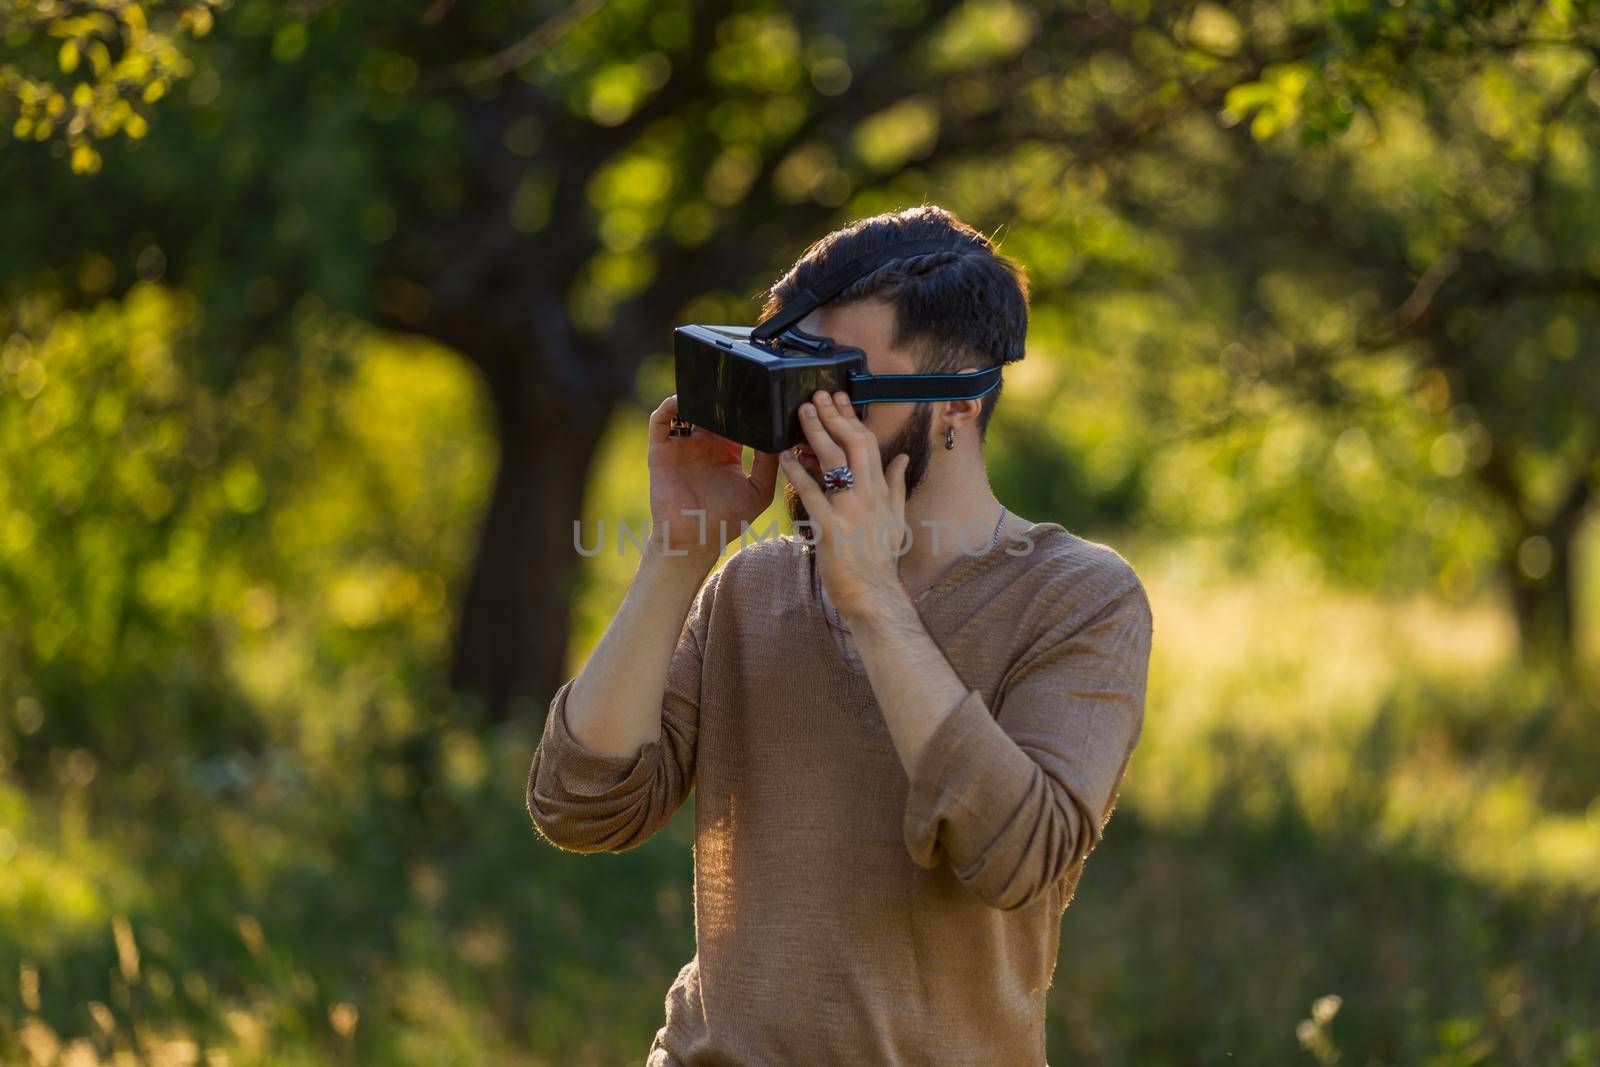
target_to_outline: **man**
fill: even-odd
[[[800,413],[808,444],[742,468],[740,446],[698,429],[674,436],[675,396],[651,415],[649,445],[652,538],[622,605],[584,668],[554,696],[528,781],[528,811],[550,842],[575,851],[626,850],[650,838],[696,788],[695,905],[697,952],[673,982],[646,1067],[803,1064],[1036,1065],[1045,1063],[1045,997],[1056,961],[1061,916],[1109,816],[1142,723],[1152,619],[1146,593],[1130,565],[1112,549],[1005,511],[988,486],[981,440],[998,391],[976,400],[874,404],[859,418],[846,395],[817,392]],[[817,242],[771,291],[763,322],[837,266],[913,239],[969,237],[971,248],[890,261],[802,319],[800,328],[864,350],[870,374],[974,372],[1021,357],[1027,324],[1026,276],[950,212],[927,205],[860,221]],[[788,477],[790,513],[810,524],[811,535],[749,542],[709,577],[723,546],[771,502],[779,465]]]

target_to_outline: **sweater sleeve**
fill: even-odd
[[[567,728],[566,703],[573,681],[564,682],[551,701],[540,742],[533,756],[526,789],[527,809],[540,834],[557,847],[576,852],[624,851],[642,844],[657,832],[682,805],[694,783],[700,702],[702,655],[709,612],[720,571],[709,577],[694,601],[671,658],[663,696],[660,735],[630,756],[602,755],[582,746]]]
[[[1101,837],[1142,725],[1153,622],[1147,596],[1135,577],[1133,586],[1114,596],[1092,620],[1067,637],[1044,642],[1009,671],[992,712],[975,689],[941,723],[922,754],[912,776],[904,823],[905,843],[914,862],[931,870],[947,855],[956,878],[985,902],[1004,911],[1024,907],[1045,896],[1062,877],[1082,863]]]

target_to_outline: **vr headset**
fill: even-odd
[[[846,392],[861,416],[864,406],[878,402],[926,402],[979,398],[1000,384],[999,366],[968,374],[869,375],[864,351],[801,331],[796,325],[803,317],[890,260],[945,251],[990,253],[971,237],[906,240],[848,262],[790,300],[781,311],[759,326],[683,325],[674,330],[674,353],[679,415],[669,433],[687,436],[693,424],[762,452],[778,452],[804,441],[797,409],[819,389]]]

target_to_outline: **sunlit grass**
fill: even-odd
[[[1390,843],[1418,840],[1446,855],[1464,871],[1507,889],[1531,885],[1600,893],[1600,775],[1593,778],[1594,801],[1573,811],[1551,810],[1540,802],[1546,786],[1538,754],[1497,748],[1475,752],[1451,741],[1453,733],[1486,728],[1511,739],[1531,712],[1516,689],[1515,635],[1502,603],[1492,591],[1464,607],[1421,596],[1391,600],[1336,590],[1293,592],[1269,582],[1236,578],[1220,584],[1184,585],[1147,574],[1156,623],[1147,723],[1123,802],[1154,825],[1191,826],[1204,817],[1220,788],[1233,788],[1238,752],[1275,764],[1273,781],[1288,787],[1315,830],[1331,833],[1346,823],[1357,791],[1368,791],[1377,820],[1363,831]],[[1256,799],[1270,812],[1282,798],[1258,795]]]

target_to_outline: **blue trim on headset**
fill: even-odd
[[[937,402],[967,399],[978,399],[992,391],[999,386],[1000,382],[996,382],[976,393],[950,396],[926,397],[922,396],[908,397],[882,397],[859,400],[852,399],[852,404],[858,406],[886,402]]]

